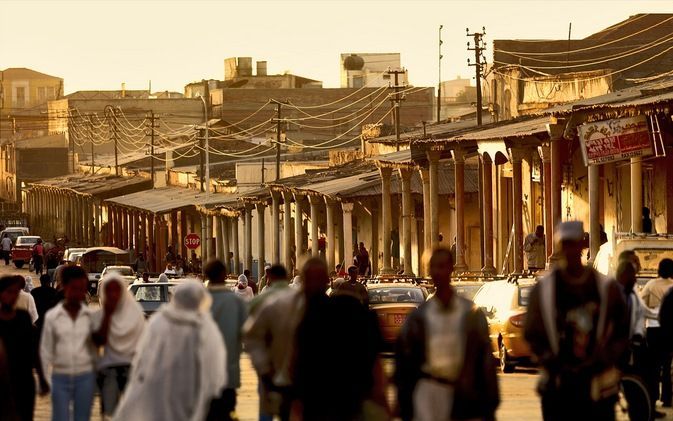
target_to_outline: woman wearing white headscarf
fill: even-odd
[[[23,289],[26,293],[30,293],[34,288],[33,280],[31,276],[26,276],[25,279],[26,284]]]
[[[241,274],[238,279],[238,283],[233,289],[236,295],[243,299],[243,300],[247,302],[253,299],[254,295],[252,288],[248,285],[248,281],[247,277],[243,274]]]
[[[115,414],[114,420],[175,421],[203,421],[208,412],[210,401],[220,394],[227,381],[226,366],[226,351],[223,339],[209,311],[210,297],[205,288],[197,282],[185,282],[177,287],[172,301],[162,307],[150,320],[142,337],[133,362],[130,382]]]
[[[129,374],[130,366],[145,325],[145,319],[141,306],[137,303],[119,274],[114,272],[105,276],[101,283],[100,294],[100,301],[102,309],[98,311],[94,317],[95,322],[100,324],[98,330],[92,335],[96,345],[103,347],[102,356],[99,360],[97,366],[98,374],[97,378],[101,396],[102,413],[107,416],[112,416],[126,384]]]
[[[301,289],[302,285],[302,280],[300,276],[295,276],[289,286],[292,288],[297,289]]]

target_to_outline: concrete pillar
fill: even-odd
[[[283,263],[288,271],[292,271],[292,262],[294,251],[294,245],[292,239],[292,215],[291,211],[292,193],[288,191],[283,193],[283,230],[284,256]],[[260,277],[261,275],[263,272],[260,272]]]
[[[242,273],[240,265],[240,256],[239,233],[239,215],[232,217],[230,221],[231,225],[232,238],[233,252],[233,259],[234,273],[237,275]]]
[[[518,273],[522,272],[524,268],[523,259],[523,203],[522,180],[522,162],[525,151],[518,148],[510,148],[510,159],[512,166],[512,180],[513,210],[514,238],[513,242],[514,272]]]
[[[319,213],[319,206],[321,202],[320,198],[319,198],[310,194],[309,199],[311,214],[311,255],[315,257],[319,256],[319,249],[318,245],[319,233],[318,217]]]
[[[272,202],[272,207],[271,211],[272,219],[272,262],[275,264],[280,264],[280,253],[281,248],[280,239],[280,193],[276,192],[271,192]]]
[[[188,231],[187,218],[187,214],[185,210],[180,210],[180,223],[179,236],[180,240],[179,244],[183,258],[187,261],[189,257],[188,254],[189,252],[185,244],[184,240],[186,236],[189,232]]]
[[[394,274],[394,271],[391,266],[391,238],[392,222],[391,195],[391,188],[392,168],[382,167],[381,166],[380,171],[382,182],[382,218],[383,240],[382,248],[383,258],[382,267],[380,273],[382,275],[387,275]]]
[[[590,261],[592,264],[601,245],[600,240],[600,188],[599,165],[588,165],[588,172],[589,204],[589,213],[590,255]]]
[[[327,241],[326,254],[326,259],[328,267],[330,271],[335,269],[336,247],[337,249],[335,227],[335,204],[331,199],[325,198],[326,206]],[[348,246],[344,242],[344,247]]]
[[[342,202],[343,220],[343,233],[344,255],[344,262],[347,267],[353,264],[353,251],[352,220],[352,215],[354,204],[352,203]]]
[[[107,220],[106,245],[108,246],[112,246],[114,245],[114,241],[112,228],[114,216],[114,209],[112,205],[111,204],[107,204],[106,209],[107,207]]]
[[[244,231],[245,259],[245,263],[244,268],[252,271],[252,262],[253,258],[252,253],[252,213],[253,205],[246,205],[245,212]]]
[[[493,223],[493,197],[492,174],[492,159],[487,155],[482,156],[483,199],[483,219],[484,223],[482,232],[484,245],[484,265],[481,272],[485,275],[492,275],[496,274],[496,270],[494,266],[493,251],[494,244]]]
[[[207,216],[200,212],[201,232],[201,256],[202,264],[204,267],[208,260],[208,249],[209,243],[208,239],[209,237],[207,231],[207,221],[206,223]]]
[[[227,274],[231,273],[232,269],[232,262],[229,257],[230,251],[230,236],[231,230],[230,228],[229,217],[225,216],[222,216],[221,227],[221,232],[223,248],[223,260],[225,264]]]
[[[162,268],[157,267],[155,263],[155,218],[154,214],[149,213],[147,217],[148,233],[148,247],[146,255],[147,263],[150,267],[151,271],[158,271]]]
[[[465,259],[465,233],[464,212],[465,208],[464,187],[465,152],[459,148],[453,150],[455,178],[455,201],[456,223],[456,253],[455,272],[459,273],[467,270]]]
[[[304,195],[296,193],[295,196],[295,240],[296,251],[295,260],[298,267],[300,264],[300,260],[304,253],[305,248],[303,230],[303,214],[302,209],[304,201]]]
[[[630,176],[631,198],[631,231],[635,233],[639,233],[643,231],[642,222],[643,195],[642,194],[642,157],[631,158],[630,165]]]
[[[412,265],[412,233],[413,213],[411,191],[411,169],[405,168],[400,168],[399,172],[402,183],[402,226],[404,270],[404,275],[410,276],[414,276]]]
[[[173,245],[175,253],[179,253],[180,247],[180,243],[178,233],[178,211],[172,211],[170,214],[170,236],[169,245]]]
[[[147,218],[145,213],[139,213],[140,222],[141,228],[141,239],[140,237],[141,244],[141,251],[144,255],[146,265],[148,261],[149,262],[147,254],[148,252],[148,247],[147,242],[148,244],[147,222]]]
[[[378,265],[379,243],[379,215],[378,204],[374,201],[370,209],[371,217],[371,237],[370,248],[371,270],[371,275],[378,274]]]
[[[257,232],[258,252],[258,277],[260,277],[264,274],[265,260],[265,211],[266,205],[263,203],[256,203],[257,216],[258,222],[257,221],[258,228]]]
[[[429,252],[432,248],[432,231],[431,224],[432,220],[431,216],[430,195],[430,189],[429,170],[425,168],[420,168],[420,174],[422,182],[423,192],[423,250]],[[422,256],[423,252],[419,246],[419,250]]]
[[[550,147],[551,151],[551,164],[551,206],[552,224],[554,231],[562,220],[562,195],[561,197],[562,180],[561,142],[563,142],[562,133],[562,128],[560,133],[552,132]],[[559,251],[556,242],[553,241],[553,231],[546,234],[552,243],[552,255],[556,255]]]
[[[439,185],[438,175],[439,159],[439,152],[435,151],[429,151],[427,154],[429,165],[429,206],[430,210],[429,214],[430,222],[430,233],[431,243],[433,248],[438,246],[439,242],[439,195],[438,191]]]
[[[543,193],[543,205],[544,218],[543,218],[545,234],[545,245],[546,249],[547,263],[549,262],[552,255],[553,247],[553,234],[554,230],[553,221],[552,198],[552,181],[551,148],[549,144],[544,144],[538,148],[542,163]]]
[[[218,215],[215,215],[215,231],[214,236],[216,240],[215,243],[216,253],[217,260],[224,261],[223,244],[222,227],[223,221],[222,216]]]

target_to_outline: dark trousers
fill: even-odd
[[[615,406],[616,402],[616,398],[608,398],[596,402],[585,400],[570,399],[562,394],[547,392],[542,397],[542,407],[543,419],[546,421],[566,421],[571,420],[576,421],[591,420],[614,421],[616,411]]]
[[[2,256],[5,262],[5,265],[9,265],[10,263],[11,251],[5,250],[4,250],[0,253],[2,253]]]
[[[651,327],[647,329],[648,361],[650,362],[647,379],[653,401],[660,400],[664,403],[670,405],[672,398],[673,387],[671,379],[671,355],[666,350],[666,338],[660,327]]]
[[[237,419],[235,416],[235,410],[237,402],[237,394],[236,389],[224,389],[220,397],[216,398],[211,401],[209,412],[206,421],[228,421]]]

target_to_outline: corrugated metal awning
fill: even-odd
[[[103,175],[74,174],[70,175],[37,181],[29,184],[39,188],[45,188],[60,191],[66,190],[85,195],[89,195],[102,200],[125,194],[129,194],[146,190],[151,189],[152,185],[152,180],[141,177],[118,177],[114,175]]]
[[[191,189],[176,187],[163,187],[141,192],[110,198],[106,202],[125,207],[133,208],[157,214],[167,213],[176,210],[199,206],[217,205],[237,198],[237,195],[220,193],[212,193],[207,197],[206,193]]]

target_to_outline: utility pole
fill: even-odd
[[[438,79],[437,102],[437,123],[439,124],[441,120],[441,81],[442,83],[441,76],[441,62],[443,57],[442,52],[442,46],[443,42],[441,37],[443,26],[444,25],[440,25],[438,32],[439,33],[438,48],[439,53],[438,56]]]
[[[205,159],[204,142],[205,139],[204,134],[204,129],[201,129],[199,140],[199,144],[200,148],[199,147],[200,162],[199,167],[200,167],[199,171],[200,177],[200,191],[205,193],[204,184],[205,179],[204,172],[204,157]]]
[[[468,65],[475,67],[476,92],[477,98],[477,125],[482,126],[482,103],[481,80],[483,76],[483,67],[486,63],[486,59],[483,55],[483,51],[487,49],[483,41],[483,37],[485,34],[485,27],[482,27],[482,32],[475,32],[471,34],[468,27],[466,31],[468,37],[473,37],[474,41],[474,48],[470,47],[470,42],[467,43],[468,51],[475,51],[475,63],[471,63],[468,57]]]
[[[155,142],[155,129],[159,127],[157,123],[158,117],[156,117],[153,110],[151,110],[149,116],[149,133],[145,134],[150,136],[150,152],[151,174],[152,186],[154,189],[155,181],[155,154],[154,150]],[[168,165],[168,163],[165,164]]]
[[[399,69],[388,69],[387,72],[388,75],[394,75],[394,86],[390,87],[394,89],[395,94],[391,101],[393,104],[394,117],[395,123],[396,145],[396,150],[399,151],[400,145],[400,102],[404,99],[399,96],[399,91],[402,86],[399,83],[399,75],[406,73],[406,69],[403,68]]]
[[[275,179],[276,181],[280,179],[280,167],[281,145],[281,125],[283,121],[281,116],[282,110],[282,106],[283,102],[276,100],[271,100],[271,104],[272,103],[276,104],[277,108],[277,114],[275,119],[272,119],[272,122],[276,122],[276,162]]]
[[[67,114],[68,128],[70,153],[71,155],[71,163],[72,173],[76,173],[74,156],[75,152],[74,130],[73,129],[73,118],[69,108]]]
[[[115,168],[115,172],[116,176],[119,176],[118,153],[118,143],[119,137],[118,133],[116,112],[112,105],[107,105],[105,108],[105,115],[108,120],[108,123],[111,127],[111,138],[114,142]]]

